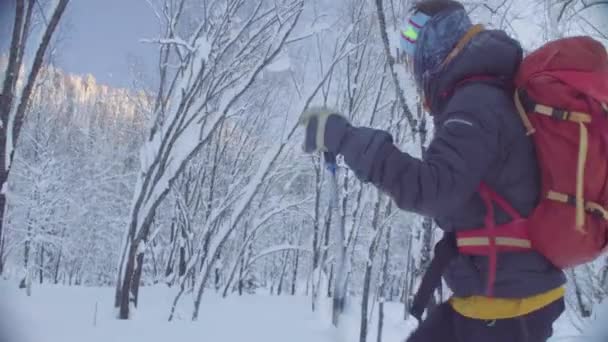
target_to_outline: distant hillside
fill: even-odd
[[[36,91],[33,104],[54,104],[64,109],[64,114],[75,124],[85,129],[94,122],[101,119],[115,124],[129,122],[143,124],[142,120],[149,114],[151,100],[144,93],[124,88],[114,88],[97,82],[94,76],[90,74],[84,75],[71,74],[53,66],[49,66],[42,69],[38,79],[39,85]],[[3,80],[8,58],[0,55],[0,81]]]

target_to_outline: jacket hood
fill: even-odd
[[[488,77],[496,79],[511,85],[523,58],[523,51],[519,43],[508,36],[505,32],[497,30],[486,30],[475,35],[464,47],[461,52],[457,55],[445,66],[433,73],[429,73],[425,87],[425,95],[433,115],[441,112],[446,103],[457,84],[469,78],[478,77]]]

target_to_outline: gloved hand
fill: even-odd
[[[299,120],[299,125],[305,126],[305,139],[303,148],[306,153],[324,152],[328,152],[336,155],[340,153],[340,147],[351,125],[344,117],[336,112],[324,107],[311,107],[302,114]]]

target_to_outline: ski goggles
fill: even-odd
[[[416,45],[420,32],[424,26],[430,19],[431,17],[421,12],[416,12],[408,21],[407,25],[401,30],[400,35],[400,44],[403,51],[411,58],[413,57],[415,53]]]

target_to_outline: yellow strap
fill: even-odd
[[[561,193],[553,191],[549,191],[547,195],[547,198],[554,201],[565,203],[567,204],[568,202],[568,195]]]
[[[531,248],[532,246],[531,241],[526,239],[513,238],[503,237],[497,237],[496,240],[496,244],[502,246],[506,246],[524,248]]]
[[[576,191],[576,226],[577,230],[583,233],[585,232],[583,227],[585,223],[585,214],[584,191],[584,185],[585,165],[587,160],[588,146],[588,130],[584,123],[579,123],[580,131],[580,138],[578,159],[577,168]]]
[[[590,115],[586,113],[582,112],[572,111],[567,111],[563,113],[565,117],[562,119],[574,122],[581,123],[591,123],[592,119]],[[540,104],[536,104],[534,111],[537,113],[549,116],[553,116],[555,109],[551,107]]]
[[[447,65],[453,58],[457,56],[466,45],[469,42],[478,34],[484,30],[484,25],[478,24],[472,27],[463,37],[452,50],[443,62],[442,65],[443,66]]]
[[[520,99],[518,91],[515,91],[514,96],[514,101],[518,112],[523,122],[526,129],[526,133],[527,135],[531,135],[535,133],[535,129],[529,119]]]
[[[480,246],[486,246],[490,244],[489,239],[490,238],[484,237],[474,237],[472,238],[461,238],[457,239],[457,244],[459,247]]]
[[[526,239],[513,238],[505,237],[496,237],[496,246],[503,246],[523,248],[531,248],[532,246],[531,241]],[[486,237],[473,237],[471,238],[461,238],[457,239],[457,245],[460,247],[489,246],[491,241]]]

